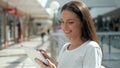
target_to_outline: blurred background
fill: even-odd
[[[70,0],[0,0],[0,62],[0,68],[36,68],[36,66],[30,59],[26,54],[24,50],[21,47],[21,45],[36,49],[44,49],[48,54],[50,56],[55,60],[57,60],[57,57],[62,46],[65,42],[68,42],[61,29],[60,24],[61,23],[60,18],[60,11],[62,6],[67,2],[72,1]],[[102,64],[107,68],[120,68],[120,0],[78,0],[85,2],[87,6],[88,6],[94,22],[97,32],[103,53],[103,60]]]

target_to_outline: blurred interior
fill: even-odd
[[[60,17],[60,11],[62,6],[67,2],[72,1],[70,0],[0,0],[0,55],[1,59],[0,60],[6,59],[6,56],[2,55],[6,53],[3,51],[8,52],[9,51],[5,51],[13,46],[17,45],[21,45],[21,43],[32,41],[29,45],[33,43],[35,43],[32,45],[34,45],[40,41],[41,41],[40,35],[43,30],[47,33],[46,34],[42,42],[43,43],[38,46],[43,45],[42,46],[44,45],[47,50],[46,50],[49,54],[50,56],[56,60],[59,53],[59,51],[64,43],[68,41],[65,37],[60,27],[60,22],[61,24]],[[85,2],[89,8],[91,14],[94,21],[94,22],[96,29],[101,45],[101,46],[103,53],[103,62],[102,64],[108,68],[119,68],[120,66],[120,41],[120,0],[78,0]],[[13,66],[11,68],[16,68],[18,67],[13,65],[17,65],[21,63],[24,64],[23,61],[18,61],[20,60],[12,62],[19,62],[17,63],[10,63],[12,65],[0,65],[0,68],[10,68],[9,66]],[[12,55],[11,54],[10,52],[9,55],[6,52],[7,56]],[[31,39],[35,39],[36,40],[31,41]],[[35,47],[35,46],[31,46],[36,48],[39,46]],[[10,61],[6,62],[8,61],[5,62],[6,64]],[[25,54],[21,56],[26,56]],[[46,41],[48,42],[43,42]],[[49,44],[44,44],[47,43]]]

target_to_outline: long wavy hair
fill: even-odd
[[[74,12],[78,17],[81,21],[82,26],[81,31],[82,35],[81,33],[81,38],[88,40],[92,40],[97,42],[99,45],[99,41],[97,36],[96,31],[93,20],[91,16],[88,8],[85,3],[77,1],[71,1],[69,2],[64,5],[63,6],[61,10],[61,12],[64,10],[68,10]]]

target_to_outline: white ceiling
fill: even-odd
[[[50,16],[51,18],[50,13],[54,13],[51,11],[48,12],[46,9],[46,8],[50,8],[50,5],[52,1],[58,1],[60,5],[60,7],[64,4],[69,1],[72,1],[70,0],[39,0],[39,3],[38,0],[1,0],[5,2],[6,2],[14,7],[15,7],[21,11],[25,13],[30,15],[31,17],[38,18],[50,18]],[[96,8],[109,7],[120,7],[120,0],[78,0],[81,1],[85,2],[88,6],[88,7],[92,8]]]
[[[88,6],[89,7],[120,7],[120,0],[79,0],[77,1],[82,1],[86,3]],[[72,1],[72,0],[54,0],[57,1],[59,2],[61,6],[67,2]],[[48,0],[47,5],[48,8],[49,6],[49,4],[53,1],[55,1],[53,0]]]
[[[82,1],[90,8],[108,8],[113,7],[120,8],[120,0],[79,0],[77,1]],[[61,8],[66,2],[73,1],[71,0],[56,0],[54,1],[58,1],[60,5]],[[50,4],[53,3],[51,2],[55,0],[48,0],[46,7],[50,7]]]
[[[29,15],[34,18],[49,18],[49,14],[48,13],[45,9],[46,8],[42,8],[44,7],[36,0],[2,0],[6,2],[10,5],[18,9],[19,10],[20,10],[25,13]]]
[[[82,1],[90,8],[92,9],[90,11],[93,18],[97,17],[99,15],[103,15],[118,8],[120,8],[120,0],[80,0],[78,1]],[[71,1],[73,0],[55,0],[59,2],[61,7],[67,2]],[[49,7],[50,3],[54,0],[48,0],[46,7]]]

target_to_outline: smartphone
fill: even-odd
[[[35,58],[37,58],[42,61],[45,65],[48,65],[48,62],[45,58],[40,52],[33,48],[22,46],[23,49],[26,53],[29,58],[39,67],[40,67],[36,61],[35,62]]]

